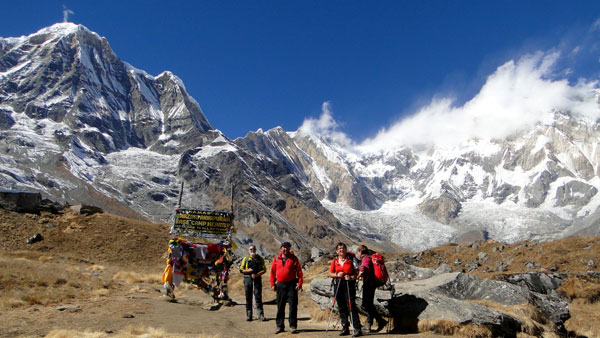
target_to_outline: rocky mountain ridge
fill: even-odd
[[[498,241],[512,242],[524,239],[541,240],[558,238],[577,233],[597,234],[600,217],[598,127],[597,122],[580,118],[568,111],[555,111],[553,120],[500,140],[475,139],[459,147],[400,148],[391,151],[357,152],[327,137],[300,130],[291,133],[279,128],[251,133],[232,141],[210,124],[196,101],[187,93],[181,80],[167,71],[154,77],[120,60],[104,38],[82,26],[62,22],[25,37],[0,39],[0,184],[4,189],[38,191],[59,202],[80,201],[119,214],[133,211],[155,221],[169,222],[177,205],[180,185],[184,181],[183,207],[235,211],[237,229],[236,240],[244,245],[254,241],[263,252],[272,252],[283,239],[294,242],[302,251],[315,247],[326,248],[341,240],[351,242],[364,241],[381,250],[396,250],[399,246],[413,251],[431,248],[477,230]],[[580,99],[598,105],[598,93]]]
[[[367,232],[392,234],[395,243],[408,248],[416,237],[424,244],[420,249],[436,245],[472,231],[483,231],[491,238],[501,241],[512,242],[523,239],[540,240],[553,239],[579,233],[598,234],[597,211],[600,204],[598,172],[600,162],[598,125],[596,121],[577,118],[568,112],[555,112],[553,122],[541,124],[532,130],[524,130],[504,140],[474,140],[461,147],[433,147],[424,151],[406,147],[393,151],[357,155],[314,135],[293,134],[295,143],[313,159],[312,166],[302,166],[305,179],[322,201],[344,224],[362,224]],[[431,244],[423,231],[443,229],[444,234]],[[597,92],[589,98],[597,103]]]

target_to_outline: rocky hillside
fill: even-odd
[[[594,324],[600,295],[600,275],[598,261],[600,257],[600,237],[572,237],[543,243],[525,241],[509,244],[480,240],[458,244],[449,244],[413,254],[388,254],[386,264],[390,277],[390,283],[376,291],[376,307],[382,315],[392,318],[396,331],[406,333],[432,330],[449,335],[486,337],[511,336],[523,337],[534,336],[597,336],[600,327]],[[331,303],[333,295],[330,278],[314,278],[311,284],[311,298],[323,308],[327,308]],[[358,295],[358,306],[362,312],[362,299]],[[471,328],[474,323],[479,329]]]
[[[194,288],[177,289],[179,302],[171,304],[161,299],[159,277],[164,267],[169,225],[151,223],[71,206],[58,212],[20,213],[0,209],[0,234],[4,240],[0,246],[0,285],[4,291],[0,299],[0,307],[3,311],[1,333],[12,336],[45,335],[52,330],[60,329],[118,331],[133,323],[169,330],[163,336],[188,336],[199,332],[198,326],[189,325],[190,319],[202,312],[206,332],[216,333],[226,329],[240,332],[247,328],[249,336],[264,336],[264,329],[272,329],[272,321],[248,327],[235,321],[227,328],[219,324],[223,318],[244,318],[244,305],[212,312],[207,310],[214,302],[196,298],[205,294]],[[495,337],[502,333],[509,335],[517,333],[519,337],[552,335],[558,333],[591,337],[600,335],[600,328],[596,324],[600,286],[598,263],[600,259],[600,237],[573,237],[562,240],[542,243],[530,242],[503,244],[491,241],[477,241],[438,247],[419,253],[386,253],[387,265],[395,291],[394,296],[385,290],[377,290],[379,308],[387,314],[403,309],[404,316],[395,316],[390,330],[403,336],[420,332],[422,337],[431,337],[434,333],[470,337]],[[306,286],[300,300],[303,317],[312,320],[300,322],[304,334],[316,337],[323,334],[329,313],[330,279],[326,278],[319,284],[334,252],[331,247],[323,256],[315,255],[317,261],[303,260]],[[236,300],[242,300],[242,284],[238,274],[233,272],[230,290]],[[265,285],[264,296],[267,301],[275,297]],[[274,317],[274,306],[266,305],[269,318]],[[325,311],[317,311],[316,304],[323,301]],[[72,306],[61,312],[57,308],[66,304]]]

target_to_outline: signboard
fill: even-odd
[[[171,230],[171,234],[191,237],[212,238],[225,238],[233,231],[232,214],[228,212],[212,211],[189,209],[176,209],[175,220]]]

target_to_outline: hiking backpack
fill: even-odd
[[[385,285],[389,278],[389,275],[386,267],[384,258],[381,254],[377,253],[372,253],[371,258],[373,265],[375,278],[377,287]]]

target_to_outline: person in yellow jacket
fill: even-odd
[[[244,276],[244,283],[246,302],[247,321],[252,321],[253,311],[252,306],[253,302],[252,298],[254,297],[260,321],[266,321],[263,310],[262,295],[262,281],[261,277],[266,271],[265,263],[263,258],[257,254],[256,247],[252,244],[249,248],[249,255],[243,258],[240,267],[240,271]]]

